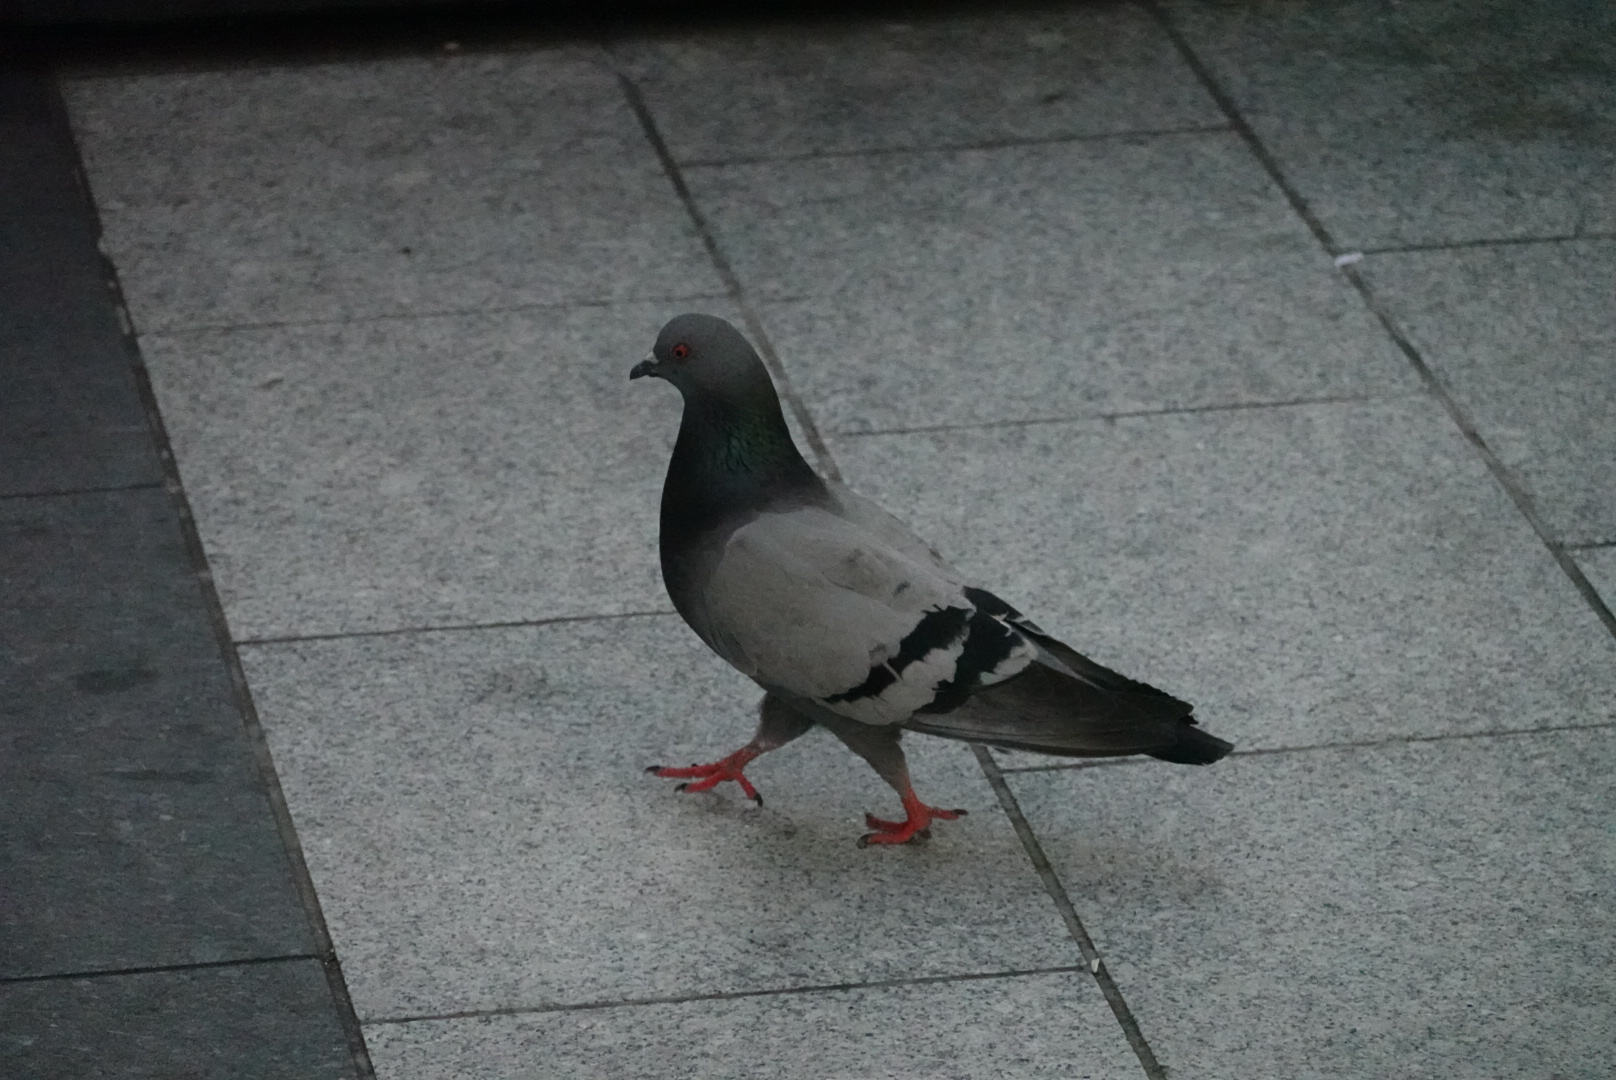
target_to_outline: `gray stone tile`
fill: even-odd
[[[1616,228],[1616,81],[1616,9],[1583,0],[1556,0],[1528,5],[1441,0],[1391,4],[1359,0],[1323,5],[1238,3],[1218,4],[1173,0],[1172,16],[1315,213],[1344,248],[1567,234]]]
[[[1556,538],[1572,545],[1616,541],[1616,295],[1616,241],[1587,241],[1375,256],[1363,263],[1369,282],[1471,418],[1483,438],[1526,488]]]
[[[158,336],[144,342],[147,361],[233,633],[241,639],[668,609],[655,553],[659,492],[680,415],[677,393],[628,381],[627,372],[648,351],[662,322],[689,304],[598,306]]]
[[[690,183],[747,289],[757,298],[795,384],[827,428],[847,431],[1390,391],[1413,386],[1410,374],[1351,290],[1233,135],[1219,133],[942,153],[900,154],[689,170]]]
[[[563,1076],[579,1078],[656,1078],[850,1080],[969,1080],[1006,1077],[1109,1080],[1140,1075],[1140,1067],[1093,981],[1084,973],[1058,973],[1019,977],[507,1016],[369,1026],[366,1036],[381,1080],[441,1080],[468,1075],[493,1080]]]
[[[137,325],[142,331],[496,307],[561,301],[642,298],[720,291],[721,285],[612,74],[584,47],[520,53],[75,80],[65,88],[93,187]]]
[[[1616,1027],[1610,970],[1616,951],[1610,882],[1616,873],[1612,825],[1616,729],[1604,729],[1232,758],[1205,771],[1142,765],[1011,775],[1010,782],[1157,1055],[1174,1075],[1209,1078],[1382,1076],[1535,1078],[1603,1076]]]
[[[158,482],[161,476],[97,247],[94,217],[77,180],[75,154],[47,72],[9,65],[0,75],[0,496],[115,487]]]
[[[89,1076],[150,1080],[203,1077],[213,1080],[331,1080],[358,1075],[319,961],[312,960],[21,983],[0,983],[0,1074],[32,1080],[79,1080]]]
[[[85,213],[51,212],[25,213],[15,203],[0,210],[0,345],[0,495],[58,492],[159,482],[161,474],[147,422],[136,391],[129,357],[103,275],[91,222]]]
[[[9,366],[16,370],[51,371],[65,360],[72,364],[75,349],[63,345],[82,347],[98,340],[120,341],[121,329],[104,279],[93,221],[84,213],[54,212],[0,214],[0,284],[5,301],[0,307],[0,347],[6,350]]]
[[[1422,395],[1394,401],[1287,407],[836,439],[831,446],[851,484],[890,508],[959,565],[1083,653],[1194,702],[1209,729],[1245,749],[1589,722],[1608,717],[1616,694],[1616,645],[1440,407]]]
[[[7,216],[45,212],[81,212],[87,209],[83,194],[74,177],[76,163],[73,145],[60,121],[49,70],[23,63],[13,54],[0,74],[0,204]]]
[[[161,475],[151,437],[129,370],[48,375],[20,374],[7,370],[10,358],[0,346],[0,379],[6,388],[0,396],[0,496],[64,492],[159,483]]]
[[[746,742],[755,724],[756,688],[710,655],[674,614],[540,626],[250,646],[243,656],[294,818],[360,1016],[366,1020],[1059,966],[1081,961],[965,746],[916,737],[910,748],[917,788],[934,805],[967,808],[970,817],[938,827],[930,843],[894,850],[857,848],[864,811],[896,813],[896,798],[864,763],[819,731],[764,759],[750,770],[767,803],[760,811],[732,791],[687,796],[641,771],[650,764],[710,761]]]
[[[1607,605],[1616,611],[1616,546],[1578,550],[1573,553],[1576,561]]]
[[[0,697],[0,783],[7,807],[0,839],[0,976],[42,975],[310,953],[315,947],[248,744],[237,703],[183,548],[174,510],[165,490],[146,490],[0,501],[0,659],[6,691]]]
[[[714,160],[1072,136],[1223,124],[1224,118],[1152,18],[1133,6],[1094,5],[1065,10],[995,12],[992,16],[926,15],[904,22],[870,20],[742,27],[630,40],[613,47],[626,72],[639,85],[671,150],[679,160]]]

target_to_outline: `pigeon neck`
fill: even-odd
[[[799,493],[809,495],[823,491],[823,483],[796,449],[777,401],[744,407],[720,400],[687,400],[663,495],[664,535],[671,525],[677,533],[701,532],[732,516]]]

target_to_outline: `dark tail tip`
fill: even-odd
[[[1177,742],[1166,748],[1151,752],[1150,756],[1176,764],[1205,765],[1213,763],[1228,755],[1234,749],[1233,744],[1209,734],[1195,725],[1193,720],[1185,717]]]

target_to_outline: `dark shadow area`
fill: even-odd
[[[451,49],[471,51],[523,48],[554,41],[593,39],[626,32],[673,32],[717,25],[763,28],[785,24],[935,18],[971,12],[1012,12],[1051,6],[1046,2],[982,3],[903,0],[798,0],[766,5],[730,2],[692,3],[679,0],[560,0],[550,3],[365,0],[112,0],[3,0],[0,4],[0,26],[15,53],[65,67],[201,68],[407,55]]]

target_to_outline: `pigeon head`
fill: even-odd
[[[687,401],[698,400],[744,408],[778,409],[778,399],[765,366],[744,336],[725,320],[706,314],[684,314],[665,324],[650,355],[630,371],[631,380],[648,375],[663,378],[678,388]]]
[[[796,448],[782,413],[780,401],[766,368],[748,341],[730,323],[708,314],[684,314],[673,319],[661,330],[651,355],[631,370],[631,380],[652,374],[679,388],[685,405],[663,496],[663,537],[700,531],[738,511],[755,509],[791,494],[821,493],[824,485]]]

